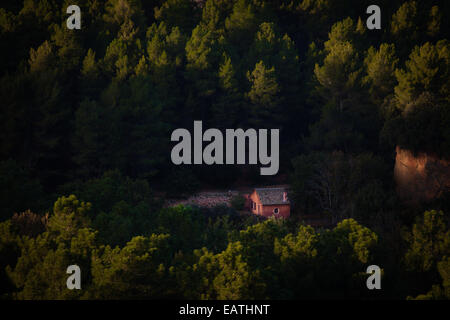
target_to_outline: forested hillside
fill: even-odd
[[[7,299],[103,299],[107,298],[264,299],[335,298],[450,299],[450,271],[449,190],[443,189],[434,200],[408,207],[396,195],[393,176],[396,147],[445,159],[450,159],[450,2],[377,0],[382,14],[380,31],[366,28],[366,9],[374,1],[290,0],[26,0],[22,1],[3,0],[0,11],[0,294]],[[280,128],[280,170],[277,177],[260,177],[258,166],[176,166],[170,161],[171,133],[176,128],[192,128],[194,120],[202,120],[204,128]],[[164,207],[165,198],[187,196],[204,187],[229,188],[245,181],[246,186],[270,184],[275,180],[291,184],[292,218],[285,220],[263,220],[228,208]],[[368,291],[366,268],[373,263],[383,268],[383,290]],[[83,271],[83,290],[66,289],[66,267],[76,263]],[[316,214],[331,216],[333,228],[315,228],[302,224],[302,216]],[[68,30],[66,8],[74,3],[81,8],[81,30]]]

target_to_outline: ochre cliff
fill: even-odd
[[[415,155],[408,150],[404,150],[397,146],[396,149],[396,157],[394,175],[397,187],[397,193],[400,198],[408,202],[417,202],[431,200],[438,197],[444,192],[450,190],[450,160],[441,159],[433,155],[422,153]]]

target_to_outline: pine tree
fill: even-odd
[[[367,76],[362,80],[369,85],[369,93],[374,104],[381,106],[384,100],[392,95],[396,82],[395,73],[395,69],[398,63],[398,59],[395,53],[395,48],[393,44],[388,44],[382,43],[377,51],[374,47],[370,47],[364,60],[367,72]]]
[[[395,88],[395,94],[397,101],[397,105],[400,110],[404,110],[408,104],[416,100],[419,96],[425,92],[429,93],[439,100],[449,101],[450,91],[450,85],[448,81],[449,76],[450,54],[450,46],[447,40],[441,40],[434,45],[428,42],[421,46],[416,46],[412,51],[408,60],[405,64],[406,68],[396,70],[395,74],[399,84]]]
[[[240,91],[239,85],[236,77],[236,73],[230,57],[224,54],[224,60],[219,69],[219,90],[218,95],[213,104],[212,109],[214,117],[214,123],[215,127],[223,129],[230,128],[239,127],[239,126],[245,118],[243,106],[243,95]]]
[[[251,90],[246,94],[252,105],[252,113],[250,123],[261,125],[262,123],[266,123],[265,125],[277,123],[276,121],[279,117],[278,111],[279,103],[279,84],[278,84],[274,67],[268,68],[264,65],[263,61],[259,61],[255,66],[254,70],[250,73],[250,71],[246,74],[251,85]]]
[[[218,81],[217,72],[220,63],[224,45],[224,39],[220,32],[214,30],[210,31],[206,25],[200,23],[193,31],[191,36],[186,45],[186,57],[187,61],[186,70],[186,78],[189,85],[188,90],[189,94],[186,103],[187,108],[192,111],[191,117],[195,118],[206,119],[211,117],[210,112],[211,100],[217,92],[218,86]]]
[[[234,4],[232,13],[225,21],[225,26],[227,33],[227,40],[232,44],[237,47],[239,52],[244,51],[250,45],[258,26],[258,21],[254,11],[254,8],[248,0],[239,0]]]
[[[155,8],[155,17],[156,21],[161,22],[165,22],[170,28],[175,26],[180,28],[184,34],[190,34],[192,30],[198,22],[199,18],[199,11],[196,7],[195,2],[188,0],[169,0],[164,2],[161,6]]]

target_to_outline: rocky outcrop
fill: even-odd
[[[394,175],[397,186],[397,194],[405,201],[414,203],[431,200],[439,197],[442,193],[450,190],[450,160],[445,159],[441,159],[433,155],[422,153],[415,155],[408,150],[404,150],[397,146],[396,151],[396,157]]]

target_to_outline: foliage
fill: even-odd
[[[244,197],[239,195],[233,197],[230,202],[232,207],[236,210],[240,210],[244,209],[245,201],[246,201]]]
[[[414,208],[405,206],[395,198],[392,153],[396,146],[445,158],[450,157],[449,66],[448,20],[445,15],[449,8],[448,1],[378,1],[383,13],[382,30],[367,30],[363,19],[368,1],[167,0],[79,0],[82,11],[82,30],[68,30],[66,25],[68,1],[28,0],[22,2],[4,1],[0,10],[0,205],[0,294],[7,299],[142,299],[147,298],[230,299],[373,298],[377,296],[366,289],[364,269],[371,263],[383,266],[383,298],[449,299],[449,254],[448,208],[436,201]],[[165,207],[166,198],[184,198],[204,187],[228,188],[240,180],[252,185],[274,181],[252,177],[254,166],[184,167],[170,165],[170,133],[176,128],[190,128],[194,120],[202,120],[207,128],[280,128],[280,172],[277,183],[289,175],[291,185],[292,219],[273,221],[235,211],[243,207],[243,198],[233,198],[233,207],[198,208],[189,206]],[[66,267],[77,263],[82,270],[82,292],[66,289]],[[331,216],[329,230],[297,223],[305,215]]]

